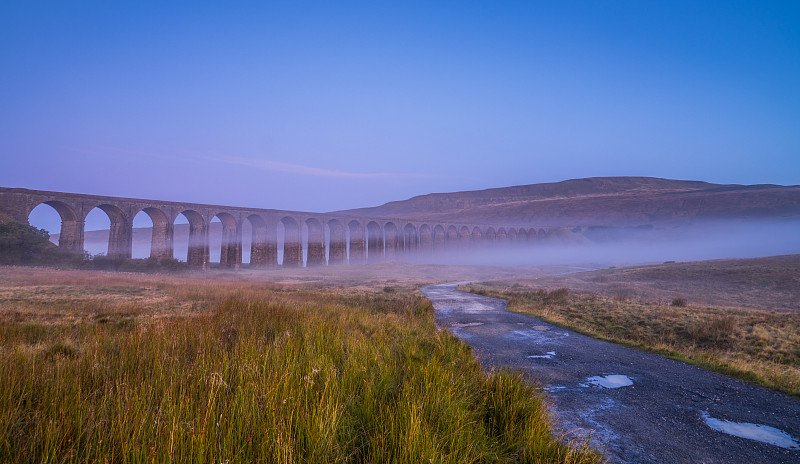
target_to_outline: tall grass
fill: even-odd
[[[507,299],[509,310],[528,313],[595,337],[644,349],[688,362],[721,373],[757,383],[788,394],[800,397],[800,314],[796,313],[748,309],[723,308],[707,306],[639,301],[625,298],[611,298],[577,294],[571,294],[567,289],[523,291],[504,288],[504,283],[473,284],[467,288],[476,293]]]
[[[484,373],[468,348],[446,332],[436,331],[429,302],[407,292],[339,292],[278,287],[224,285],[164,286],[175,298],[196,303],[196,312],[169,313],[141,302],[129,310],[118,307],[102,316],[48,321],[0,318],[0,463],[139,462],[600,462],[599,455],[579,444],[567,444],[555,437],[539,390],[511,372]],[[53,302],[49,311],[102,311],[96,301],[64,303]]]

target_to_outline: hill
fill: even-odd
[[[644,177],[595,177],[564,181],[471,191],[422,195],[407,200],[390,202],[380,206],[345,211],[350,214],[458,222],[527,223],[548,226],[601,225],[608,226],[632,226],[648,224],[681,223],[720,219],[800,218],[800,186],[719,184],[697,181],[689,181]]]

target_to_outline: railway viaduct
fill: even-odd
[[[369,217],[331,213],[319,213],[162,201],[0,187],[0,210],[20,222],[27,223],[31,211],[40,204],[49,205],[57,211],[61,219],[59,246],[71,251],[82,252],[84,248],[84,224],[87,214],[96,207],[105,212],[110,220],[108,256],[130,259],[132,251],[133,219],[142,210],[150,217],[153,225],[151,248],[151,258],[173,258],[174,225],[177,217],[182,214],[189,222],[189,246],[187,258],[189,266],[205,269],[209,267],[209,230],[211,221],[216,217],[222,224],[220,268],[239,268],[242,263],[242,233],[244,222],[249,221],[252,233],[250,268],[278,268],[279,224],[283,224],[283,267],[355,264],[388,260],[407,260],[444,251],[455,252],[499,245],[524,246],[558,233],[559,230],[494,224],[445,223],[384,217]]]

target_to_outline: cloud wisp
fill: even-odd
[[[360,179],[404,178],[426,178],[439,177],[434,175],[418,173],[385,173],[381,172],[373,173],[341,171],[270,160],[249,158],[233,156],[214,158],[208,157],[207,159],[228,164],[236,165],[276,172],[318,177]]]

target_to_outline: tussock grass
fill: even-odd
[[[0,458],[0,462],[459,462],[601,462],[601,458],[581,443],[565,443],[553,434],[540,390],[512,372],[484,373],[466,346],[446,332],[436,331],[430,304],[420,296],[401,289],[365,291],[308,288],[232,282],[219,283],[182,281],[180,285],[112,277],[107,285],[80,288],[66,300],[29,301],[24,298],[0,301]],[[145,288],[144,294],[135,288],[107,290],[113,285]],[[86,284],[72,273],[67,278],[81,285]]]
[[[800,397],[800,314],[763,310],[726,308],[687,304],[684,298],[679,304],[570,293],[564,289],[515,290],[502,282],[467,285],[467,290],[480,294],[507,299],[509,310],[531,314],[562,326],[599,338],[654,352],[697,365],[721,373],[757,383],[788,394]]]

